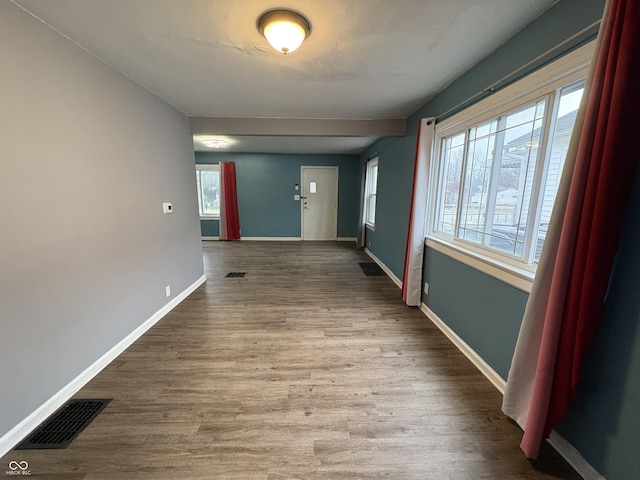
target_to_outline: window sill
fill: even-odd
[[[524,268],[520,268],[497,259],[490,258],[442,239],[430,236],[425,238],[425,245],[458,261],[527,293],[530,293],[535,273]]]
[[[366,230],[367,229],[373,231],[375,231],[375,224],[365,223]]]
[[[219,221],[219,216],[199,216],[200,220],[215,220]]]

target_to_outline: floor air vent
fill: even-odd
[[[359,265],[366,276],[384,276],[385,274],[379,265],[375,263],[359,263]]]
[[[226,275],[224,278],[244,278],[246,274],[246,272],[231,272],[227,274]]]
[[[107,405],[112,399],[79,399],[70,401],[55,413],[14,449],[18,450],[39,449],[64,449],[88,426]]]

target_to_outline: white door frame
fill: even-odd
[[[301,190],[300,209],[301,221],[300,225],[301,239],[304,240],[304,200],[303,196],[304,190],[304,170],[322,169],[335,171],[335,190],[336,194],[335,199],[335,215],[334,236],[333,240],[337,240],[338,206],[339,172],[339,166],[303,166],[301,168],[300,180]]]

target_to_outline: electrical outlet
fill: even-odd
[[[170,285],[168,285],[165,287],[165,291],[166,297],[170,297],[171,293],[171,289]]]
[[[424,292],[427,296],[429,292],[429,285],[426,281],[425,283],[424,286]]]

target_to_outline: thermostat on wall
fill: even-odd
[[[173,209],[173,207],[171,203],[169,202],[164,202],[163,205],[163,211],[165,214],[169,214],[172,213]]]

